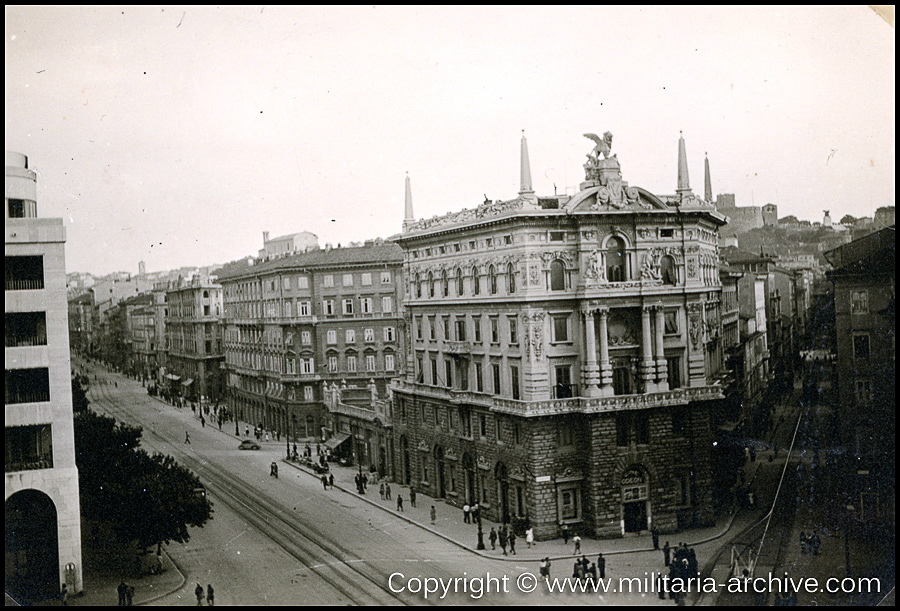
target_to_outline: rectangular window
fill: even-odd
[[[568,342],[568,316],[562,316],[558,315],[552,317],[553,321],[553,342]]]
[[[22,290],[39,290],[44,288],[43,256],[5,256],[5,290],[9,291]]]
[[[445,365],[445,384],[449,389],[452,385],[452,361],[449,359],[445,359],[444,363]]]
[[[865,405],[872,402],[872,395],[871,380],[867,379],[857,379],[855,382],[855,396],[857,404],[861,405]]]
[[[373,307],[373,298],[365,297],[367,298],[360,298],[361,308],[362,313],[369,314],[374,312]]]
[[[393,300],[391,296],[382,296],[382,313],[393,313]]]
[[[347,329],[345,332],[345,343],[350,344],[356,343],[355,342],[355,330],[353,329]]]
[[[566,236],[565,232],[557,231],[551,231],[549,234],[549,240],[552,242],[560,242],[565,241]]]
[[[367,344],[375,341],[375,336],[373,328],[366,328],[364,331],[364,340]]]
[[[416,382],[420,383],[424,383],[424,376],[423,361],[421,357],[416,357]]]
[[[870,356],[869,335],[867,334],[853,335],[853,349],[854,359],[868,359]]]
[[[52,432],[50,423],[39,425],[6,427],[5,432],[5,448],[6,458],[5,469],[7,473],[27,470],[48,469],[53,468]]]
[[[374,372],[376,369],[376,360],[374,355],[366,355],[366,372]]]
[[[361,285],[365,286],[369,286],[372,284],[371,273],[362,273],[361,276]]]
[[[518,344],[517,318],[511,316],[508,317],[509,335],[509,344]]]
[[[571,382],[571,366],[567,365],[555,366],[556,382],[555,389],[555,398],[560,399],[571,398],[573,395],[573,388]]]
[[[285,277],[282,281],[282,285],[284,290],[290,290],[291,286],[290,278],[289,277]]]
[[[491,339],[491,343],[499,343],[499,322],[497,317],[490,317]]]
[[[456,332],[456,337],[457,341],[466,341],[466,323],[465,318],[458,318],[455,320]]]
[[[483,414],[479,414],[479,424],[480,436],[485,439],[487,435],[487,417]]]
[[[334,300],[332,299],[323,300],[323,313],[326,315],[335,315]]]
[[[343,314],[348,315],[352,315],[354,310],[353,305],[353,299],[343,299]]]
[[[395,328],[393,327],[384,327],[384,342],[396,342]]]
[[[666,359],[667,363],[667,368],[668,384],[670,389],[682,388],[681,363],[681,357],[669,357]]]
[[[46,312],[10,312],[5,314],[5,347],[22,347],[47,345]]]
[[[342,283],[344,287],[349,287],[353,286],[353,275],[351,274],[344,274],[342,279]]]
[[[391,272],[387,271],[383,271],[382,273],[381,271],[381,284],[386,285],[388,285],[392,283],[392,281]]]
[[[450,329],[450,316],[446,316],[442,318],[442,323],[443,339],[448,342],[451,338]]]
[[[482,363],[476,360],[475,365],[475,370],[476,392],[483,392],[484,389],[483,384],[483,380]]]
[[[664,313],[664,333],[668,335],[676,334],[678,333],[677,310],[666,310]]]
[[[328,330],[326,334],[326,343],[329,344],[335,344],[337,343],[336,334],[336,330]]]
[[[868,291],[864,290],[859,291],[851,291],[851,314],[863,314],[868,313],[869,309],[868,304]]]
[[[580,518],[580,494],[577,488],[567,487],[569,488],[560,488],[559,493],[560,518],[563,520],[576,520]]]
[[[325,275],[323,278],[323,285],[326,287],[334,287],[334,276],[329,274],[330,275]]]
[[[429,330],[430,338],[432,341],[436,340],[436,325],[437,327],[436,317],[428,317],[429,326]]]
[[[328,356],[328,371],[332,373],[337,372],[338,368],[338,361],[337,356]]]
[[[394,361],[394,355],[390,354],[386,354],[384,358],[385,358],[385,369],[389,372],[393,372],[395,368]]]
[[[49,372],[48,368],[31,368],[27,369],[5,369],[6,405],[14,404],[50,401]]]
[[[516,366],[510,366],[510,372],[512,396],[513,400],[520,400],[519,368]]]
[[[347,356],[347,371],[353,373],[357,372],[357,357],[352,355]]]
[[[438,385],[438,379],[437,362],[436,358],[430,358],[431,385],[436,386]]]
[[[493,382],[493,393],[499,395],[501,392],[501,376],[500,365],[497,363],[492,363],[491,366]]]
[[[303,391],[304,389],[304,401],[314,401],[314,390],[312,386],[304,386]]]
[[[482,343],[481,316],[473,316],[474,341],[477,343]]]
[[[311,315],[310,308],[310,301],[301,301],[297,303],[298,316],[303,317],[307,317]]]
[[[305,276],[299,276],[297,279],[297,288],[300,289],[308,289],[308,278]]]
[[[422,340],[423,338],[422,329],[422,325],[423,321],[421,317],[415,317],[414,322],[416,337],[417,340]]]

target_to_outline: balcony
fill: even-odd
[[[472,343],[468,341],[444,341],[444,351],[449,354],[465,355],[466,356],[471,355],[472,351]]]
[[[594,398],[578,397],[540,401],[521,401],[470,391],[447,389],[395,379],[393,383],[397,389],[413,393],[419,396],[442,400],[456,404],[467,404],[484,406],[495,412],[523,417],[538,417],[577,413],[585,414],[654,408],[677,405],[685,405],[694,401],[705,401],[724,398],[722,389],[719,385],[678,389],[657,393],[622,395]]]

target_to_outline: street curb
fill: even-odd
[[[164,549],[164,553],[172,565],[181,577],[181,583],[176,587],[166,592],[162,592],[148,599],[135,603],[137,605],[144,605],[149,604],[163,597],[171,595],[181,589],[186,584],[186,577],[172,557]]]
[[[468,547],[455,539],[400,513],[387,508],[363,495],[357,494],[335,483],[332,487],[361,500],[411,524],[431,533],[453,544],[462,549],[485,558],[510,562],[541,562],[545,557],[537,557],[531,558],[518,555],[510,556],[496,556]],[[730,517],[727,524],[720,533],[699,541],[692,542],[691,545],[697,545],[719,539],[728,533],[738,512],[734,512]],[[605,556],[609,556],[649,552],[661,552],[652,548],[645,548],[602,552]],[[320,479],[318,475],[306,467],[281,458],[282,462],[314,477]],[[586,554],[573,555],[545,556],[552,561],[557,560],[576,559]]]

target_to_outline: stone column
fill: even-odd
[[[608,323],[609,307],[600,307],[598,310],[599,320],[600,358],[599,362],[601,389],[601,396],[610,396],[614,394],[612,383],[612,369],[609,357]]]
[[[641,314],[642,318],[642,336],[641,340],[642,358],[640,365],[640,376],[644,384],[644,392],[656,392],[656,385],[653,380],[655,373],[655,364],[653,358],[653,340],[651,332],[651,312],[652,306],[647,305],[643,305]]]
[[[661,305],[656,307],[656,326],[655,341],[657,378],[658,390],[663,392],[668,390],[667,362],[665,357],[664,348],[664,310]]]
[[[597,363],[596,342],[596,334],[594,322],[594,309],[586,306],[582,311],[585,323],[585,364],[582,368],[582,382],[584,390],[583,395],[589,397],[600,396],[599,386],[600,381],[599,368]]]

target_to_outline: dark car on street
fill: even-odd
[[[239,446],[239,450],[260,450],[261,446],[253,440],[247,439],[241,442]]]

